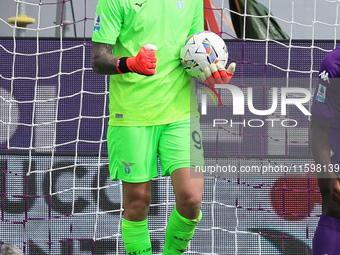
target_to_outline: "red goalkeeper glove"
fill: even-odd
[[[217,64],[212,64],[204,70],[201,75],[203,81],[206,86],[213,89],[215,84],[228,84],[233,76],[236,68],[236,63],[234,63],[234,62],[229,65],[227,69],[225,69],[223,65],[219,62],[215,63]]]
[[[155,53],[157,46],[150,44],[149,44],[142,46],[137,55],[138,56],[132,57],[122,57],[117,59],[116,66],[119,73],[124,73],[131,72],[140,74],[148,76],[154,75],[156,72],[156,65],[157,59]]]

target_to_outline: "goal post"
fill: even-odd
[[[24,27],[35,22],[35,18],[29,17],[26,14],[26,5],[24,0],[21,1],[23,2],[19,2],[17,6],[17,15],[13,17],[9,17],[7,20],[7,22],[15,26],[16,28],[16,36],[19,37],[23,37],[26,35]]]
[[[60,37],[62,33],[62,37],[78,37],[75,35],[77,35],[75,23],[74,11],[73,6],[73,2],[71,1],[57,0],[56,11],[56,25],[58,25],[55,29],[55,37]],[[70,26],[73,26],[74,32],[72,35]]]

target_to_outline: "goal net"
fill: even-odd
[[[231,87],[218,90],[223,104],[218,106],[197,80],[197,96],[200,110],[207,109],[201,117],[205,155],[205,187],[202,210],[204,216],[185,254],[311,254],[311,242],[321,210],[321,198],[310,165],[313,161],[308,143],[309,131],[309,116],[303,110],[310,111],[311,101],[307,92],[313,93],[320,63],[325,54],[336,47],[337,39],[339,2],[328,0],[309,1],[233,0],[205,0],[206,26],[226,39],[230,60],[237,63],[236,72]],[[119,226],[123,216],[121,182],[111,182],[109,177],[106,138],[108,115],[108,77],[95,74],[91,69],[90,56],[94,14],[96,1],[78,0],[10,0],[0,11],[0,55],[3,63],[0,68],[0,244],[12,243],[28,254],[125,254]],[[151,207],[149,224],[154,254],[161,254],[167,221],[175,201],[169,178],[156,178],[153,182]],[[239,92],[244,101],[233,100],[232,88]],[[6,18],[20,16],[17,20],[11,25]],[[232,111],[241,107],[245,112],[236,114]],[[234,25],[237,19],[243,26]],[[302,104],[298,108],[295,99]],[[277,38],[278,34],[287,38]]]

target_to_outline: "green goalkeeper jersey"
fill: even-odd
[[[196,98],[193,89],[189,88],[195,85],[190,82],[191,77],[186,72],[180,62],[180,50],[189,35],[204,30],[203,11],[203,0],[99,0],[97,6],[92,40],[96,42],[115,45],[113,51],[113,55],[120,57],[136,56],[140,48],[147,44],[153,44],[157,46],[156,54],[157,62],[156,74],[152,76],[147,76],[131,73],[111,75],[110,79],[109,108],[110,114],[109,125],[116,126],[144,126],[166,124],[181,120],[198,114]]]

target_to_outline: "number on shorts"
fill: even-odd
[[[200,150],[201,148],[202,150],[202,143],[200,134],[196,131],[193,131],[192,134],[192,138],[195,144],[194,145],[196,148]]]

